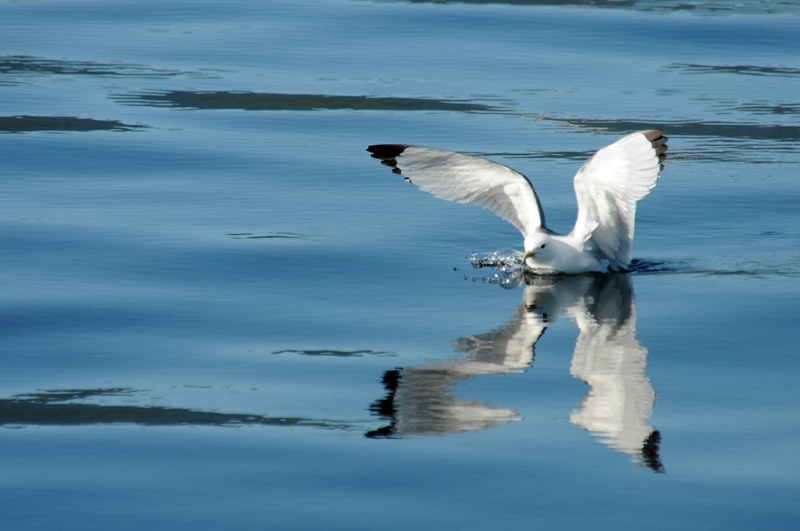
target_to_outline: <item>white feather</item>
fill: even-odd
[[[532,233],[544,224],[544,218],[538,199],[532,186],[525,176],[501,164],[482,158],[439,149],[416,146],[407,146],[396,159],[396,166],[407,179],[421,189],[432,194],[438,198],[461,203],[474,203],[493,212],[516,227],[524,235]]]

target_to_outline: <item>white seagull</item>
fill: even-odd
[[[573,230],[568,235],[560,235],[547,228],[540,201],[531,183],[524,175],[501,164],[482,158],[434,148],[406,145],[375,145],[367,147],[369,152],[407,180],[438,198],[461,203],[474,203],[493,212],[516,227],[524,236],[524,253],[521,261],[535,273],[546,274],[560,273],[573,274],[627,270],[630,265],[636,203],[647,195],[656,184],[667,149],[666,138],[661,130],[647,130],[631,134],[600,150],[581,167],[573,180],[578,204],[578,216]]]

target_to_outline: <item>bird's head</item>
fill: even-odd
[[[545,233],[536,233],[525,239],[524,247],[525,251],[522,261],[526,265],[533,268],[548,266],[552,261],[554,257],[553,250],[553,241],[550,235]]]

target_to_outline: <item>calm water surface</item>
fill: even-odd
[[[797,387],[800,297],[800,180],[800,6],[797,2],[531,1],[441,3],[344,1],[38,1],[0,1],[0,202],[0,426],[0,506],[7,529],[431,529],[794,529],[798,527],[800,396]],[[490,263],[523,243],[515,229],[485,210],[436,200],[404,182],[364,151],[369,144],[409,142],[489,157],[525,173],[536,186],[553,229],[569,232],[576,215],[572,176],[586,158],[628,131],[659,127],[671,138],[669,158],[658,186],[639,204],[633,273],[595,277],[517,278]]]

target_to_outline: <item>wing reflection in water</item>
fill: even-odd
[[[524,303],[515,312],[509,323],[490,333],[458,339],[453,342],[455,348],[467,354],[462,359],[387,371],[382,380],[388,392],[386,397],[372,404],[370,411],[391,421],[389,425],[367,433],[367,437],[393,437],[452,434],[485,429],[513,420],[521,420],[516,411],[487,405],[476,401],[459,400],[449,391],[457,380],[463,380],[479,375],[519,372],[530,366],[534,356],[534,345],[548,325],[546,314],[529,311]]]
[[[634,462],[660,472],[664,471],[657,453],[661,434],[647,424],[656,399],[656,393],[644,373],[648,352],[636,338],[636,313],[631,276],[626,275],[615,275],[595,278],[580,301],[565,310],[580,329],[570,370],[572,375],[588,384],[591,388],[578,407],[569,417],[572,423],[589,431],[612,449],[628,454]]]
[[[527,279],[522,303],[515,311],[509,323],[490,333],[457,339],[453,346],[466,354],[462,359],[387,371],[382,379],[388,395],[372,404],[370,411],[390,422],[387,426],[367,433],[367,437],[396,437],[452,434],[489,428],[513,420],[521,420],[515,411],[474,401],[459,400],[451,389],[456,382],[480,375],[519,372],[530,366],[533,360],[535,343],[559,315],[567,315],[580,329],[570,370],[572,374],[592,387],[569,419],[572,423],[589,431],[612,449],[628,454],[634,462],[659,472],[663,470],[658,456],[659,432],[648,425],[656,395],[644,373],[648,351],[637,341],[635,330],[636,315],[631,276],[620,275],[554,277],[532,277]]]

